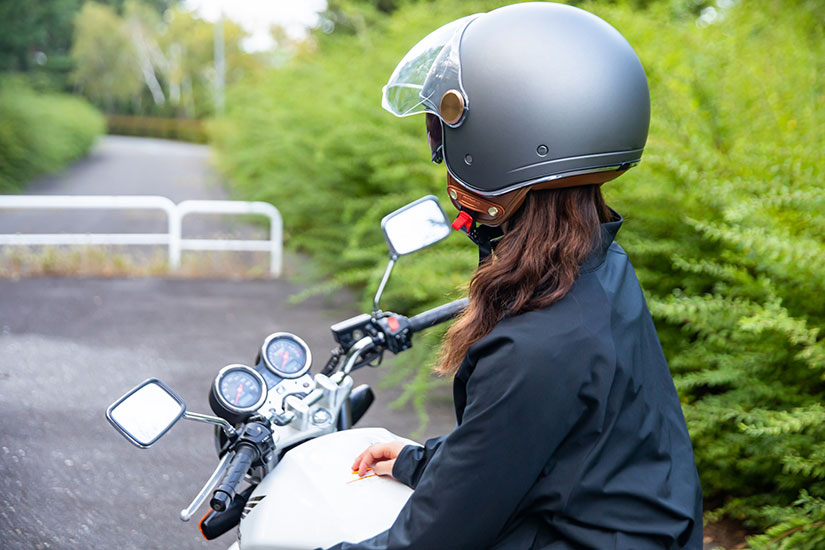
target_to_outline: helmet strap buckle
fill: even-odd
[[[456,219],[452,224],[453,229],[464,232],[472,242],[478,246],[479,250],[479,263],[491,255],[497,243],[503,235],[503,231],[499,226],[494,227],[485,225],[478,225],[471,214],[465,210],[461,210]]]
[[[454,220],[452,224],[452,228],[458,231],[462,231],[468,235],[473,228],[474,220],[471,214],[464,210],[461,210],[458,215],[458,217]]]

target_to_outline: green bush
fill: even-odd
[[[767,534],[750,539],[753,549],[815,548],[821,546],[825,489],[825,349],[821,330],[825,324],[825,228],[822,147],[825,140],[825,38],[821,5],[808,1],[760,0],[748,3],[728,2],[696,19],[696,2],[642,2],[647,6],[584,4],[618,28],[637,50],[649,77],[653,116],[643,164],[604,188],[608,201],[627,218],[618,238],[636,266],[683,402],[711,519],[725,514]],[[377,226],[383,214],[428,192],[444,197],[443,168],[431,166],[421,117],[398,120],[380,109],[380,90],[398,60],[417,40],[438,25],[470,12],[488,10],[501,2],[404,3],[390,17],[365,8],[336,11],[336,24],[347,31],[317,36],[314,44],[283,68],[232,89],[227,116],[212,128],[221,166],[241,196],[271,201],[283,211],[290,245],[311,252],[331,278],[324,291],[344,285],[366,286],[364,305],[380,277],[386,252]],[[413,312],[456,296],[476,262],[472,246],[458,235],[400,264],[383,302],[399,312]],[[421,365],[430,354],[433,335],[398,377],[408,376],[408,394],[420,404],[433,379]]]
[[[57,171],[70,161],[84,155],[104,128],[104,118],[83,99],[64,94],[35,92],[19,80],[4,76],[0,81],[0,170],[0,193],[16,192],[32,178],[40,174]]]

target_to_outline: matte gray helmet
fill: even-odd
[[[631,46],[616,29],[595,15],[568,5],[544,2],[517,4],[459,19],[432,32],[409,51],[396,68],[383,91],[382,107],[400,117],[422,112],[437,116],[443,124],[427,124],[436,162],[442,153],[451,180],[487,203],[522,188],[522,200],[528,189],[540,183],[542,188],[570,186],[564,178],[592,174],[584,183],[603,183],[640,161],[649,128],[650,106],[647,82],[643,67]],[[451,199],[457,200],[451,186]]]

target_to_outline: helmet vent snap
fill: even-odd
[[[443,94],[440,104],[440,115],[442,120],[448,124],[453,125],[459,122],[465,111],[465,102],[463,96],[458,90],[450,89]]]

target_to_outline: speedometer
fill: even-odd
[[[311,363],[311,353],[306,343],[301,339],[293,334],[285,333],[274,333],[267,337],[262,347],[261,354],[268,369],[282,378],[296,378],[301,376],[309,370]]]
[[[255,370],[247,366],[239,364],[232,364],[221,369],[215,379],[210,394],[210,404],[214,412],[219,416],[233,422],[241,421],[259,409],[266,400],[266,386],[262,376]]]

